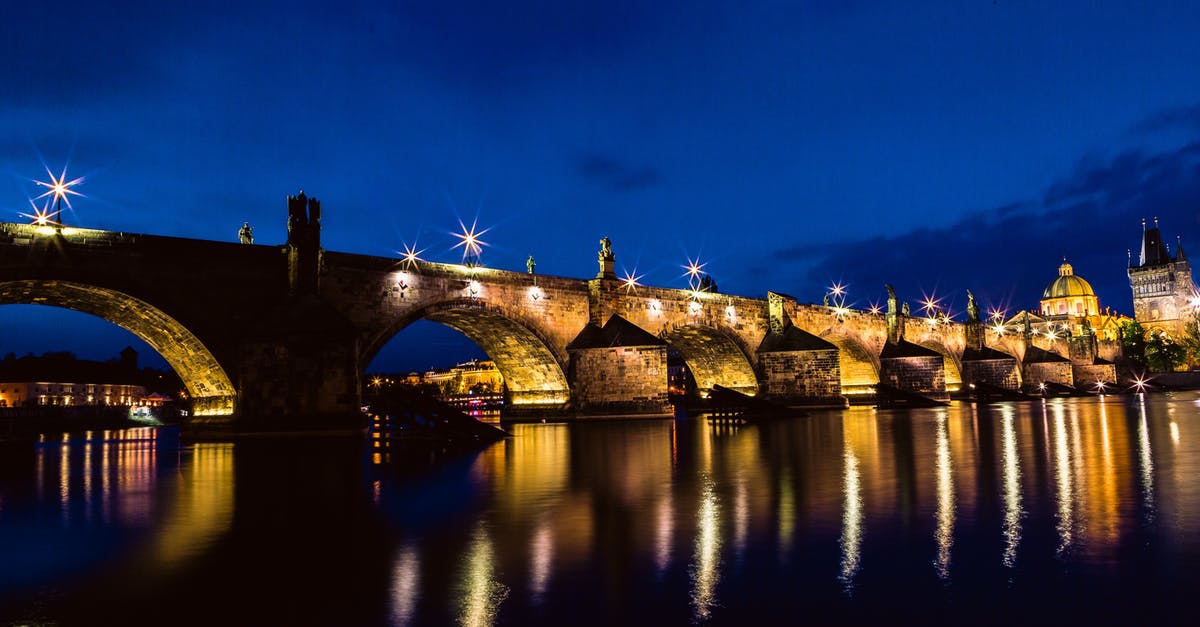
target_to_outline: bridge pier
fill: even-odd
[[[782,331],[773,331],[767,334],[758,348],[761,389],[766,398],[792,405],[845,405],[845,399],[841,395],[841,376],[839,350],[837,346],[791,325],[785,318]]]
[[[965,323],[966,345],[962,358],[962,379],[964,384],[981,383],[987,385],[1010,390],[1017,390],[1020,386],[1020,369],[1016,358],[997,350],[985,346],[985,330],[981,321],[976,318]]]
[[[939,352],[902,340],[896,343],[887,342],[880,356],[880,382],[906,392],[917,394],[938,401],[948,401],[949,397],[945,383],[945,364],[943,356]]]
[[[674,412],[668,398],[667,383],[667,343],[634,325],[618,315],[612,315],[602,327],[590,322],[566,348],[570,356],[569,376],[574,394],[574,406],[577,413],[583,415],[669,415]]]

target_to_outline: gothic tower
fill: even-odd
[[[1177,244],[1176,256],[1172,257],[1167,246],[1162,240],[1156,217],[1154,227],[1147,229],[1143,218],[1143,237],[1138,263],[1134,265],[1131,254],[1127,271],[1132,291],[1135,319],[1148,329],[1161,329],[1176,338],[1180,337],[1191,307],[1190,303],[1196,292],[1189,264],[1181,244]]]

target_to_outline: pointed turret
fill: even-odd
[[[1141,251],[1139,259],[1139,266],[1155,266],[1165,264],[1173,261],[1161,237],[1156,218],[1156,226],[1147,230],[1143,219],[1143,239]]]
[[[1182,245],[1180,236],[1177,235],[1177,251],[1175,260],[1178,262],[1187,261],[1183,246]]]

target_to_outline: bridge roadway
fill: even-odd
[[[667,349],[682,355],[702,395],[716,384],[797,404],[839,403],[848,395],[870,393],[878,382],[941,398],[968,378],[1012,388],[1022,383],[1025,338],[982,331],[982,325],[895,316],[897,329],[889,339],[888,315],[805,304],[777,293],[765,299],[649,286],[627,287],[612,275],[612,258],[599,260],[598,278],[577,279],[475,267],[332,252],[320,249],[319,203],[302,195],[289,198],[289,240],[283,245],[239,244],[76,228],[0,223],[0,304],[40,304],[90,313],[131,331],[160,353],[180,376],[193,403],[193,427],[241,431],[295,429],[344,424],[359,411],[364,368],[394,335],[416,320],[434,320],[462,332],[485,351],[506,378],[508,407],[514,411],[546,409],[591,414],[653,414],[667,411]],[[1041,346],[1066,357],[1069,347],[1060,341]]]

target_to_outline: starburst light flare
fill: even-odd
[[[51,212],[48,201],[44,207],[38,207],[31,198],[29,202],[32,208],[33,213],[27,213],[21,212],[20,215],[31,220],[33,225],[40,226],[50,226],[56,224],[55,219],[57,212]]]
[[[61,213],[61,203],[65,202],[69,210],[73,208],[68,197],[72,195],[82,197],[84,195],[70,188],[76,185],[80,184],[84,181],[84,177],[80,177],[67,181],[66,168],[65,165],[61,173],[57,178],[47,166],[46,170],[51,182],[33,180],[36,185],[48,188],[48,190],[35,198],[39,199],[49,196],[55,205],[55,213]]]
[[[472,225],[468,228],[461,220],[459,221],[462,232],[453,234],[460,241],[451,248],[457,248],[461,246],[463,249],[463,261],[468,263],[472,262],[477,263],[481,254],[483,246],[489,245],[479,238],[491,229],[484,229],[477,232],[477,221],[473,221]]]
[[[939,308],[941,299],[936,298],[934,294],[927,295],[923,293],[924,300],[921,301],[921,307],[928,315],[932,316]]]
[[[625,271],[622,280],[622,287],[629,291],[635,290],[640,284],[639,282],[643,275],[636,275],[636,269],[632,272]]]
[[[840,297],[845,295],[846,288],[847,286],[842,284],[840,283],[835,283],[828,288],[830,294],[836,297]]]
[[[688,257],[688,263],[683,267],[690,278],[689,280],[695,280],[699,278],[702,273],[702,270],[706,263],[700,263],[698,258],[694,260]]]
[[[411,269],[422,259],[418,256],[423,253],[425,249],[417,250],[415,245],[403,244],[404,250],[402,251],[398,251],[401,255],[402,263]]]

